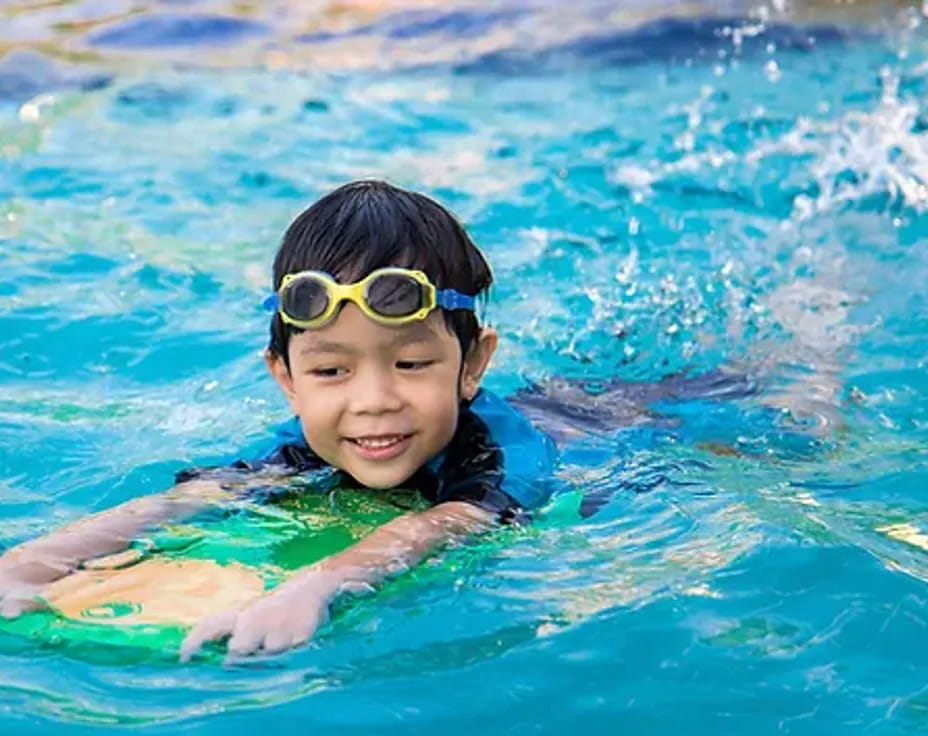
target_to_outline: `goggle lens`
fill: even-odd
[[[421,309],[425,304],[422,285],[410,277],[399,274],[384,274],[372,280],[366,287],[365,298],[369,307],[375,312],[386,317],[402,317],[412,315]]]
[[[328,309],[329,299],[329,291],[326,284],[317,279],[309,277],[295,278],[281,293],[281,309],[292,318],[299,321],[308,322],[319,318]]]

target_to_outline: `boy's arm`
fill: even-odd
[[[470,503],[454,501],[440,504],[424,511],[407,513],[382,525],[364,539],[341,552],[324,559],[316,565],[322,572],[335,573],[347,584],[370,586],[380,582],[387,576],[407,571],[435,550],[449,543],[491,528],[495,525],[497,516]]]
[[[207,642],[229,637],[228,650],[231,655],[243,655],[259,651],[276,652],[307,642],[326,619],[329,606],[339,592],[372,586],[389,576],[408,570],[438,548],[452,541],[493,527],[499,515],[465,502],[450,501],[421,512],[407,513],[383,525],[358,543],[299,572],[278,588],[247,605],[205,618],[190,631],[181,646],[181,660],[187,660]]]
[[[217,482],[210,480],[194,480],[179,484],[167,492],[135,499],[80,520],[42,537],[20,544],[0,556],[0,616],[13,617],[40,605],[36,598],[44,586],[67,575],[86,560],[124,550],[141,533],[152,526],[189,517],[208,506],[228,498],[229,494]]]
[[[529,508],[541,504],[549,492],[535,487],[545,486],[553,460],[546,442],[520,417],[504,406],[502,410],[511,423],[520,423],[508,454],[515,457],[516,473],[507,475],[506,453],[492,435],[487,424],[472,411],[462,411],[454,438],[446,449],[445,457],[438,472],[437,505],[425,511],[405,514],[384,525],[353,546],[301,571],[276,589],[245,606],[208,617],[194,627],[181,645],[181,659],[188,660],[204,643],[229,637],[228,652],[236,656],[260,651],[277,652],[307,642],[327,617],[329,606],[340,591],[373,585],[392,574],[408,570],[437,548],[460,537],[486,530],[498,523],[522,520],[527,498]],[[508,491],[518,492],[518,499]]]

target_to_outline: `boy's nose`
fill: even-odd
[[[394,411],[398,411],[402,406],[402,400],[396,390],[395,382],[387,372],[380,370],[369,370],[358,376],[351,388],[350,405],[353,413],[362,414],[376,414]]]

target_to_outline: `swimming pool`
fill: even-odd
[[[726,3],[722,20],[695,6],[612,5],[588,1],[564,8],[546,3],[412,4],[402,9],[304,10],[278,2],[260,12],[218,2],[152,3],[140,13],[121,2],[16,5],[0,9],[0,49],[20,46],[0,62],[0,538],[5,545],[166,484],[181,466],[225,457],[262,438],[285,411],[261,364],[270,258],[286,221],[316,195],[347,179],[378,175],[438,196],[464,219],[493,264],[498,285],[487,314],[503,338],[489,386],[503,393],[555,375],[652,381],[678,371],[747,370],[761,388],[748,400],[666,402],[623,431],[588,437],[568,455],[564,475],[571,486],[532,527],[505,540],[451,552],[412,578],[341,612],[315,646],[266,662],[235,668],[92,662],[20,640],[0,639],[0,723],[5,734],[239,731],[270,726],[345,733],[488,733],[723,733],[922,732],[928,725],[928,685],[924,673],[928,564],[928,509],[924,500],[928,428],[928,254],[920,241],[928,225],[928,47],[920,13],[891,6],[867,24],[825,13],[797,19],[781,10]],[[583,493],[599,502],[589,517],[577,513]]]

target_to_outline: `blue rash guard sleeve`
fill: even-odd
[[[442,456],[437,471],[439,483],[437,502],[456,500],[468,501],[499,514],[503,520],[516,517],[520,511],[534,509],[544,504],[551,497],[557,454],[553,441],[535,428],[526,418],[502,399],[488,391],[482,389],[460,415],[457,431]]]

